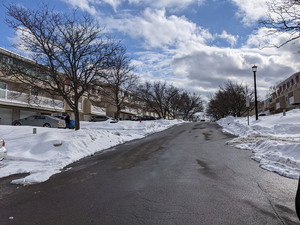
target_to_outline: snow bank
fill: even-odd
[[[111,147],[131,140],[145,137],[146,135],[166,129],[172,126],[184,122],[180,120],[159,120],[157,121],[144,121],[141,123],[137,121],[121,121],[117,123],[101,122],[81,122],[81,129],[77,131],[66,129],[61,129],[38,127],[37,134],[33,134],[33,127],[27,126],[12,126],[0,125],[0,137],[5,138],[8,155],[6,160],[0,162],[0,178],[15,174],[24,173],[29,173],[29,175],[20,179],[13,180],[12,183],[21,184],[43,182],[49,179],[53,174],[60,173],[64,167],[82,158]]]
[[[256,121],[254,116],[250,118],[250,125],[248,125],[247,117],[241,118],[228,117],[217,121],[219,125],[223,127],[223,131],[239,136],[227,143],[241,149],[253,150],[253,154],[252,158],[260,163],[261,167],[268,170],[273,171],[281,175],[294,179],[298,179],[300,172],[300,110],[296,109],[286,113],[286,117],[282,114],[278,114],[261,117]]]

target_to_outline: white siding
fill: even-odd
[[[0,124],[3,125],[11,125],[12,121],[12,111],[11,109],[1,108],[0,109]]]

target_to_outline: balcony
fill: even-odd
[[[2,101],[10,103],[20,104],[25,105],[42,107],[52,109],[56,109],[63,110],[64,108],[64,102],[60,100],[56,100],[49,98],[39,96],[31,95],[24,93],[13,91],[12,91],[5,89],[0,89],[0,101]]]
[[[106,109],[101,107],[99,107],[92,105],[91,108],[91,113],[94,114],[102,115],[106,115]]]
[[[276,103],[276,110],[279,109],[280,109],[280,103],[278,103],[280,102]]]
[[[292,105],[295,103],[294,96],[291,96],[289,99],[289,104]]]
[[[138,110],[136,109],[131,108],[129,107],[126,107],[120,111],[124,113],[134,114],[134,115],[138,114]]]

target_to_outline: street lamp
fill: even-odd
[[[257,98],[256,83],[256,76],[257,66],[254,65],[252,68],[252,70],[254,74],[254,84],[255,98],[255,106],[256,120],[258,120],[258,113]]]

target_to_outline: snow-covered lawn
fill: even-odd
[[[180,120],[159,120],[155,121],[125,121],[121,121],[117,123],[101,122],[81,122],[81,129],[77,131],[66,129],[47,128],[37,127],[37,133],[33,135],[33,127],[27,126],[10,126],[0,125],[0,136],[5,140],[8,158],[0,162],[0,178],[14,174],[25,173],[31,173],[24,178],[13,180],[12,183],[23,184],[43,182],[49,179],[53,174],[60,173],[64,167],[82,158],[111,147],[131,140],[145,137],[146,135],[166,129],[172,126],[184,122]]]
[[[278,114],[260,117],[256,122],[255,117],[256,116],[250,117],[250,126],[248,126],[247,117],[239,118],[231,117],[227,117],[218,121],[218,124],[223,127],[223,131],[239,136],[227,143],[241,149],[253,150],[253,154],[252,158],[260,163],[261,167],[268,170],[273,171],[281,175],[294,179],[298,179],[300,172],[300,109],[296,109],[286,113],[284,117],[282,113]]]

